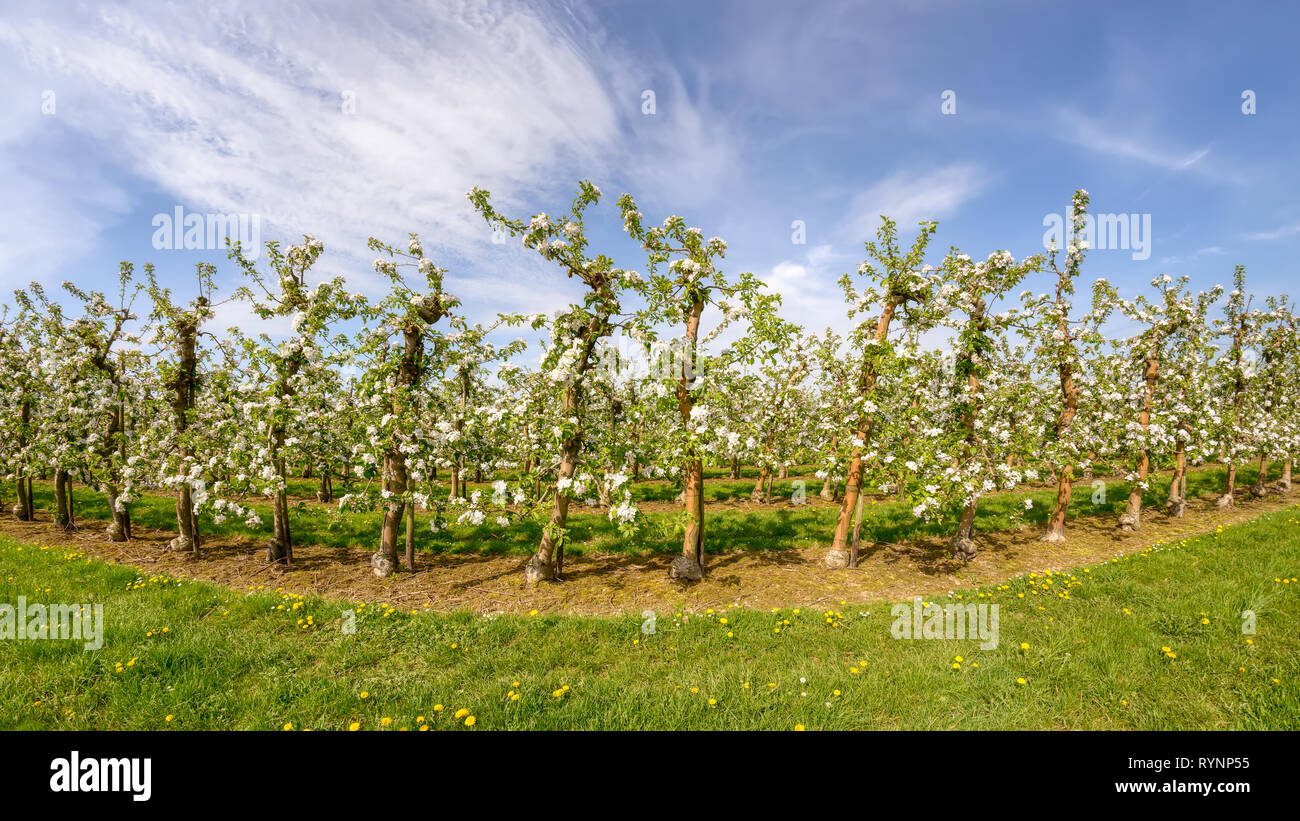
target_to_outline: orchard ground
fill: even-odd
[[[371,547],[300,546],[297,569],[268,568],[258,543],[232,532],[213,538],[203,559],[185,560],[161,549],[167,534],[146,528],[154,514],[165,520],[169,498],[147,498],[136,510],[145,535],[125,547],[103,540],[98,523],[72,535],[7,519],[0,540],[0,601],[104,603],[105,648],[89,653],[76,641],[0,641],[0,726],[11,728],[124,729],[622,729],[1077,728],[1086,729],[1300,728],[1300,600],[1300,510],[1275,495],[1220,512],[1207,500],[1221,479],[1212,468],[1195,474],[1189,488],[1203,497],[1184,520],[1169,519],[1152,507],[1139,534],[1119,537],[1109,505],[1075,520],[1066,546],[1039,544],[1036,524],[1016,524],[1010,498],[994,497],[984,506],[983,551],[969,566],[949,566],[933,533],[881,546],[902,503],[876,500],[862,568],[832,572],[819,567],[826,509],[736,504],[712,516],[715,551],[723,533],[745,533],[767,545],[711,554],[705,583],[684,588],[666,579],[667,552],[644,542],[621,553],[607,548],[575,550],[568,582],[528,588],[517,578],[526,548],[508,541],[480,553],[468,552],[475,535],[462,533],[448,550],[420,554],[421,572],[382,581],[366,577],[363,559]],[[889,603],[916,595],[940,602],[997,603],[1001,609],[999,647],[982,651],[979,640],[894,640]],[[95,513],[94,499],[78,497],[83,523]],[[1243,611],[1255,613],[1257,633],[1243,634]],[[598,515],[574,522],[599,534]],[[328,516],[305,504],[298,517]],[[653,634],[641,611],[655,610]]]
[[[435,539],[419,519],[417,571],[378,580],[368,569],[378,531],[379,513],[343,514],[312,499],[313,481],[295,481],[295,565],[288,569],[267,562],[264,535],[232,520],[216,528],[204,521],[206,538],[199,558],[165,549],[174,532],[174,496],[148,496],[131,507],[136,539],[113,543],[102,536],[108,508],[103,496],[83,488],[74,492],[82,530],[69,534],[54,529],[46,512],[33,524],[0,518],[0,532],[30,543],[76,549],[151,573],[214,581],[239,589],[277,589],[447,612],[463,609],[476,613],[607,615],[738,605],[759,608],[907,599],[914,595],[940,596],[955,588],[997,582],[1027,572],[1068,569],[1276,510],[1290,503],[1275,493],[1258,500],[1242,490],[1237,507],[1219,511],[1212,503],[1224,481],[1224,468],[1212,467],[1189,473],[1187,518],[1175,519],[1160,511],[1168,489],[1153,480],[1141,531],[1125,535],[1114,526],[1128,495],[1128,484],[1109,478],[1105,502],[1095,502],[1091,482],[1076,483],[1066,544],[1038,542],[1055,496],[1054,483],[987,497],[981,503],[976,526],[981,553],[967,565],[952,560],[947,538],[958,510],[949,511],[945,521],[921,522],[912,516],[909,503],[874,495],[865,507],[860,567],[848,573],[827,570],[822,563],[839,507],[818,498],[812,476],[775,483],[772,504],[750,502],[753,481],[710,478],[706,483],[706,583],[690,585],[668,579],[667,566],[681,549],[681,518],[666,482],[640,482],[633,487],[646,519],[637,536],[624,539],[600,509],[582,508],[570,518],[571,543],[567,548],[563,584],[524,584],[521,568],[541,537],[541,526],[527,521],[505,528],[491,525],[457,527]],[[52,487],[36,485],[37,506],[52,505]],[[796,481],[808,488],[805,504],[791,501]],[[1238,478],[1247,488],[1258,470],[1247,466]],[[270,521],[267,506],[241,499]],[[1035,503],[1027,512],[1022,505],[1027,494]]]

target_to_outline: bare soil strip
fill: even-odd
[[[212,581],[238,589],[261,587],[441,612],[465,609],[477,613],[547,613],[610,615],[681,609],[694,611],[736,603],[749,608],[839,606],[841,601],[855,604],[944,594],[950,590],[996,583],[1029,572],[1062,571],[1258,517],[1296,504],[1296,497],[1271,494],[1263,499],[1243,499],[1235,508],[1217,509],[1211,500],[1190,500],[1186,517],[1178,520],[1155,510],[1145,511],[1142,529],[1133,535],[1119,532],[1112,516],[1085,517],[1068,522],[1066,544],[1041,543],[1038,527],[978,534],[979,554],[965,567],[952,560],[945,538],[920,539],[904,544],[866,545],[858,569],[831,571],[822,566],[826,546],[793,550],[733,551],[707,556],[705,581],[689,586],[669,579],[666,572],[673,555],[586,554],[567,557],[563,583],[528,586],[522,579],[525,556],[419,553],[416,574],[400,573],[384,581],[374,577],[368,564],[374,546],[343,548],[294,545],[295,565],[288,569],[266,562],[264,540],[242,539],[208,540],[198,559],[166,550],[173,532],[139,529],[130,543],[110,542],[98,521],[75,533],[58,532],[49,522],[24,523],[7,516],[0,523],[1,533],[26,542],[75,550],[139,569],[143,573]]]

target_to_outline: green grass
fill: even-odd
[[[0,539],[0,602],[102,602],[105,607],[105,646],[92,652],[71,641],[0,641],[0,726],[7,728],[132,729],[344,729],[356,721],[364,729],[417,727],[417,715],[438,729],[467,729],[452,713],[464,707],[476,717],[474,729],[794,729],[906,728],[1277,729],[1300,727],[1299,584],[1276,581],[1300,576],[1300,509],[1291,508],[1258,520],[1048,579],[1027,577],[959,594],[964,601],[1000,604],[1000,646],[982,651],[976,641],[891,639],[889,605],[836,604],[829,624],[824,609],[784,608],[778,614],[726,607],[715,613],[659,613],[654,635],[641,634],[641,617],[607,618],[411,613],[263,590],[233,591],[212,584],[138,577],[136,571],[71,552]],[[1252,645],[1241,632],[1244,609],[1259,618]],[[358,608],[354,635],[341,631],[346,608]],[[296,622],[309,614],[315,625],[305,631]]]
[[[793,490],[793,482],[775,482],[773,494],[782,504],[757,509],[709,511],[705,522],[706,552],[714,554],[737,549],[754,551],[809,547],[828,543],[839,509],[835,507],[792,507],[785,504]],[[624,538],[604,513],[585,513],[579,504],[569,519],[571,555],[586,552],[645,554],[674,554],[681,549],[682,518],[678,513],[646,512],[643,529],[634,537]],[[437,537],[429,532],[423,515],[417,515],[417,549],[436,552],[528,555],[535,550],[543,531],[543,523],[526,519],[506,529],[497,525],[455,526]],[[297,503],[292,506],[291,525],[296,543],[341,547],[377,544],[381,517],[379,513],[340,513],[336,508]],[[951,534],[959,509],[952,505],[940,520],[919,523],[911,513],[911,503],[882,499],[868,507],[862,537],[869,542],[896,543],[920,536]],[[1028,491],[1035,504],[1029,512],[1023,509],[1024,492],[991,495],[982,500],[976,519],[977,532],[1005,530],[1026,522],[1035,527],[1044,527],[1055,499],[1055,487]],[[1089,486],[1076,487],[1069,514],[1071,518],[1100,515],[1117,517],[1126,503],[1128,483],[1110,482],[1104,503],[1094,504]],[[175,531],[175,498],[147,494],[132,506],[133,521],[140,526]],[[1188,475],[1188,498],[1215,497],[1225,484],[1226,471],[1220,466],[1191,471]],[[216,526],[206,519],[200,524],[207,535],[268,537],[271,517],[268,504],[253,503],[266,525],[258,532],[233,519]],[[76,516],[80,519],[107,520],[109,510],[104,496],[82,487],[74,490]],[[706,495],[712,500],[748,495],[753,482],[713,479],[706,484]],[[33,488],[37,508],[49,511],[53,506],[53,485],[38,481]],[[1162,505],[1167,497],[1167,483],[1156,477],[1144,499],[1148,506]],[[667,485],[646,483],[637,492],[648,496],[672,494]],[[1242,467],[1237,480],[1244,489],[1256,480],[1257,467]],[[821,487],[809,482],[807,492],[814,495]],[[308,485],[312,480],[293,480]]]

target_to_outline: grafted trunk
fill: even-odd
[[[950,543],[955,558],[961,561],[969,561],[976,553],[976,546],[973,538],[974,532],[974,522],[978,504],[978,497],[965,504],[955,533]]]
[[[829,472],[819,493],[820,498],[829,501],[834,501],[836,497],[835,485]]]
[[[1261,453],[1259,471],[1257,479],[1250,489],[1251,495],[1257,498],[1263,497],[1266,493],[1266,482],[1270,464],[1270,458],[1268,452]]]
[[[767,465],[763,465],[760,469],[759,477],[751,493],[751,501],[757,503],[762,503],[770,500],[766,496],[768,484],[768,480],[770,473],[770,469]]]
[[[21,521],[34,521],[34,508],[32,503],[31,484],[30,477],[25,477],[20,474],[16,483],[16,503],[13,508],[14,515]]]
[[[1235,504],[1235,491],[1237,471],[1237,466],[1235,461],[1228,465],[1226,484],[1224,493],[1216,500],[1216,506],[1222,508],[1233,507]]]
[[[1072,499],[1073,465],[1061,465],[1057,471],[1057,495],[1046,533],[1041,537],[1043,541],[1052,542],[1062,542],[1066,541],[1064,528],[1068,509]]]

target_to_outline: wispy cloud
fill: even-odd
[[[669,66],[658,67],[674,98],[649,124],[641,123],[641,78],[624,57],[606,51],[605,38],[592,21],[560,7],[525,7],[499,0],[402,6],[388,12],[352,5],[267,4],[249,8],[148,3],[55,20],[36,3],[17,7],[0,24],[0,72],[20,71],[27,77],[31,131],[39,118],[36,88],[49,87],[60,93],[59,123],[144,185],[193,210],[261,215],[264,236],[313,234],[361,259],[370,234],[392,242],[419,230],[430,248],[464,259],[479,255],[491,235],[463,197],[474,184],[489,188],[504,210],[552,206],[555,192],[569,192],[578,177],[627,179],[665,188],[715,185],[738,166],[724,126],[698,107]],[[11,228],[0,263],[44,249],[67,233],[91,234],[97,226],[76,224],[80,210],[66,199],[68,188],[40,181],[25,187],[58,199],[23,225],[11,200],[0,220]],[[5,156],[39,166],[62,159],[38,140],[19,151],[14,136],[5,144]],[[511,265],[544,267],[511,245]],[[146,219],[135,226],[144,238],[152,231]],[[508,301],[509,289],[496,288],[491,297]],[[378,287],[364,273],[358,287]]]
[[[1167,265],[1183,264],[1191,262],[1195,262],[1208,257],[1215,257],[1227,255],[1228,251],[1220,246],[1211,246],[1199,249],[1188,255],[1182,256],[1168,256],[1164,257],[1160,260],[1160,264]]]
[[[1251,232],[1244,235],[1245,239],[1253,241],[1267,240],[1275,240],[1300,234],[1300,223],[1280,227],[1274,230],[1258,232]]]
[[[941,168],[924,171],[899,171],[872,185],[853,197],[845,230],[855,242],[874,236],[882,215],[895,220],[903,231],[924,220],[946,218],[957,213],[961,206],[981,193],[987,184],[988,176],[980,166],[967,163],[956,163]]]
[[[1064,141],[1096,153],[1132,160],[1169,171],[1179,172],[1194,169],[1206,173],[1216,173],[1203,162],[1211,155],[1212,145],[1189,149],[1168,145],[1162,138],[1132,133],[1131,126],[1107,121],[1087,115],[1073,108],[1061,108],[1054,112],[1054,134]]]

